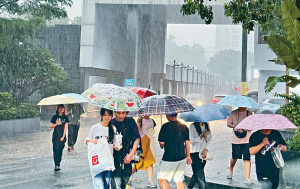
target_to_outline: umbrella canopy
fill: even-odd
[[[241,123],[239,123],[236,128],[237,129],[258,130],[265,129],[272,129],[276,130],[287,129],[297,129],[297,128],[289,119],[282,115],[278,114],[257,114],[246,117]]]
[[[168,115],[182,112],[191,111],[195,108],[188,102],[184,99],[180,97],[173,95],[153,95],[155,96],[148,97],[144,99],[143,100],[143,104],[141,108],[138,112],[138,115],[148,116],[153,115]]]
[[[182,119],[187,122],[208,122],[210,121],[223,119],[227,118],[230,114],[230,113],[224,106],[213,104],[205,104],[201,106],[193,106],[196,108],[192,111],[188,112],[184,112],[180,114],[179,118]]]
[[[79,94],[73,93],[65,93],[61,95],[63,96],[70,97],[76,100],[78,104],[79,103],[87,103],[88,101],[88,100],[84,98],[84,97]]]
[[[126,88],[118,86],[111,84],[106,84],[96,83],[84,92],[83,91],[82,96],[86,98],[90,103],[97,106],[115,111],[135,111],[139,110],[141,105],[142,105],[142,101],[141,99],[137,94]]]
[[[139,95],[140,98],[143,99],[147,97],[154,96],[152,95],[157,95],[157,92],[154,91],[146,88],[134,87],[135,88],[131,88],[130,90]]]
[[[225,97],[220,101],[216,104],[223,105],[238,107],[255,108],[260,108],[259,104],[254,100],[251,98],[246,96],[234,95],[230,95]]]
[[[61,95],[57,95],[49,97],[48,97],[41,100],[37,105],[41,105],[39,106],[46,105],[51,105],[68,104],[75,104],[77,103],[76,99],[69,97]]]

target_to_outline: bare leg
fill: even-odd
[[[148,177],[148,181],[152,181],[153,177],[153,165],[149,166],[147,169]]]
[[[169,185],[165,179],[159,179],[159,184],[161,189],[169,189]]]
[[[237,161],[237,159],[232,159],[232,157],[230,161],[229,174],[233,174],[233,170],[235,165]]]
[[[244,161],[245,175],[246,179],[250,179],[251,164],[251,161],[247,160]]]
[[[182,182],[177,182],[176,185],[177,185],[177,189],[184,189],[185,187],[183,182],[181,181]]]

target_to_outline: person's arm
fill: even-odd
[[[251,155],[254,155],[258,153],[265,145],[269,144],[269,141],[267,137],[265,137],[262,142],[255,146],[249,148],[249,151]]]
[[[210,148],[212,136],[210,128],[210,126],[207,127],[209,127],[209,131],[207,135],[206,143],[204,149],[201,153],[202,157],[205,158],[207,157],[207,153],[209,148]]]
[[[186,160],[187,164],[190,164],[188,165],[192,164],[192,160],[190,156],[190,144],[189,140],[187,140],[185,141],[186,153]]]
[[[50,123],[50,128],[55,128],[58,124],[57,123],[53,124],[55,123]]]
[[[277,132],[279,136],[279,142],[278,146],[280,149],[280,151],[285,152],[287,151],[287,148],[286,143],[281,134],[277,131]]]
[[[68,123],[65,123],[64,128],[64,132],[62,138],[59,140],[62,141],[65,139],[67,130],[68,128]]]
[[[234,125],[233,120],[233,115],[232,117],[233,112],[228,118],[227,122],[227,126],[230,128],[235,128],[236,125]]]
[[[165,144],[165,134],[166,130],[165,132],[166,128],[166,125],[162,125],[161,129],[158,136],[158,140],[161,148],[164,148]]]
[[[59,124],[58,120],[54,119],[57,117],[53,116],[51,119],[50,124],[50,128],[55,128],[58,124],[59,126]]]
[[[125,164],[129,164],[131,161],[136,152],[137,149],[140,142],[140,138],[137,138],[135,141],[131,150],[130,153],[125,156],[124,161]]]

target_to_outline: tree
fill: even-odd
[[[300,9],[297,7],[295,2],[291,0],[285,0],[281,6],[281,20],[284,30],[284,35],[274,33],[270,35],[265,37],[265,40],[270,48],[273,50],[277,57],[274,61],[275,63],[283,65],[292,70],[298,71],[300,76],[300,23],[299,19],[300,17]],[[296,77],[291,76],[287,75],[276,77],[273,76],[268,78],[265,88],[265,90],[267,93],[273,90],[273,89],[277,84],[279,82],[286,82],[288,87],[295,87],[300,84],[300,80]]]
[[[282,0],[233,0],[224,4],[225,11],[225,15],[232,17],[232,21],[235,25],[241,23],[244,29],[248,31],[253,31],[256,24],[261,30],[268,31],[278,33],[282,33],[282,27],[280,21],[280,7]],[[181,8],[182,15],[187,15],[198,14],[201,18],[201,19],[205,20],[206,24],[210,24],[213,19],[213,10],[212,6],[208,5],[202,0],[184,0],[184,3]]]
[[[171,61],[176,60],[179,64],[183,63],[186,65],[194,66],[197,68],[206,70],[207,59],[205,55],[205,51],[203,47],[200,45],[191,45],[193,46],[186,45],[182,46],[178,46],[175,41],[176,40],[175,36],[171,35],[170,35],[166,43],[166,60]]]
[[[13,96],[13,103],[18,104],[37,91],[43,89],[43,90],[50,87],[59,87],[63,85],[67,75],[66,74],[63,67],[60,66],[47,50],[41,49],[34,47],[28,47],[24,44],[22,45],[18,45],[6,47],[0,49],[0,77],[3,79],[6,90],[11,92]]]
[[[46,20],[50,20],[54,18],[62,18],[67,17],[67,13],[65,7],[71,7],[72,5],[72,0],[0,0],[0,14],[3,15],[8,15],[6,14],[15,15],[21,15],[37,17],[42,18]]]
[[[240,62],[242,55],[243,54],[239,51],[229,50],[223,50],[219,52],[215,55],[216,56],[211,57],[207,65],[208,68],[210,72],[215,73],[229,79],[237,82],[240,81],[241,75],[241,71]],[[254,56],[249,55],[251,56],[248,56],[248,61],[254,61],[250,59]],[[225,65],[227,66],[225,68],[224,64]]]

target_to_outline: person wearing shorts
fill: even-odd
[[[191,164],[192,160],[190,156],[189,131],[188,127],[177,120],[177,114],[173,114],[171,115],[167,115],[168,122],[163,125],[160,131],[159,135],[158,140],[160,144],[161,148],[164,148],[164,152],[163,157],[159,165],[159,171],[157,175],[161,189],[169,189],[169,185],[168,182],[175,181],[178,189],[184,189],[184,183],[183,185],[184,176],[184,172],[187,164]]]
[[[229,168],[229,172],[227,178],[228,179],[232,179],[233,175],[233,170],[236,163],[238,159],[244,159],[245,175],[246,183],[251,184],[250,175],[251,165],[249,149],[249,139],[252,131],[236,130],[234,129],[240,122],[248,116],[252,115],[252,113],[245,108],[243,107],[239,107],[239,109],[232,111],[227,121],[227,126],[233,129],[232,134],[232,156],[230,162]],[[244,132],[245,136],[241,134]]]

